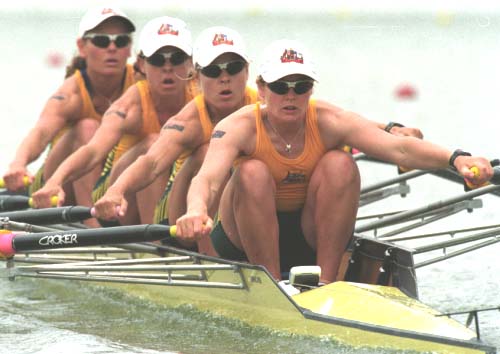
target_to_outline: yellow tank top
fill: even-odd
[[[75,79],[79,90],[83,105],[81,115],[82,118],[91,118],[99,121],[100,122],[102,118],[102,114],[96,112],[96,111],[82,73],[80,70],[76,70],[74,74]],[[133,66],[127,63],[126,69],[125,76],[122,89],[122,93],[135,83]],[[68,125],[58,132],[58,133],[52,142],[52,145],[56,143],[64,134],[68,129]]]
[[[312,173],[319,159],[326,153],[326,149],[321,139],[317,123],[317,114],[314,101],[310,101],[306,115],[305,138],[304,151],[297,157],[291,159],[281,155],[275,148],[266,130],[262,119],[260,106],[257,102],[255,106],[256,124],[256,147],[252,155],[243,159],[257,159],[263,161],[269,168],[277,186],[276,203],[278,211],[293,211],[298,210],[304,206],[308,184]]]
[[[196,105],[200,121],[203,131],[203,143],[209,142],[212,132],[214,125],[211,120],[206,107],[203,93],[195,97],[194,101]],[[256,90],[250,87],[246,87],[245,92],[245,105],[256,103],[258,100],[258,94]],[[186,150],[179,156],[175,163],[174,168],[172,173],[175,177],[176,172],[180,169],[185,160],[192,154],[192,150]],[[173,179],[173,176],[170,177]]]
[[[159,133],[161,129],[158,116],[153,103],[151,94],[149,84],[146,80],[142,80],[136,83],[137,88],[138,88],[141,100],[142,116],[142,122],[143,122],[141,130],[135,134],[124,134],[115,148],[113,161],[115,162],[129,149],[149,134],[154,133]],[[189,102],[198,92],[198,88],[195,81],[191,80],[187,86],[185,94],[185,102]]]

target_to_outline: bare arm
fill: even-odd
[[[126,212],[128,204],[126,198],[126,194],[136,192],[146,187],[154,181],[160,175],[168,172],[177,158],[180,156],[183,151],[196,148],[203,142],[202,134],[202,130],[195,107],[188,107],[182,111],[176,116],[172,117],[163,127],[159,137],[149,149],[148,152],[140,157],[125,170],[107,191],[105,195],[95,204],[96,215],[101,218],[110,219],[116,217],[116,207],[119,206],[119,215],[123,216]]]
[[[208,210],[216,201],[218,193],[231,169],[234,160],[241,154],[249,154],[254,140],[252,137],[253,131],[250,125],[254,125],[253,120],[237,113],[223,120],[215,127],[205,159],[198,174],[193,179],[187,197],[187,210],[186,214],[177,220],[177,234],[181,237],[191,238],[193,237],[198,238],[207,236],[211,229],[213,223],[208,214]]]
[[[335,148],[339,141],[334,139],[339,139],[341,144],[352,146],[374,157],[400,165],[418,169],[438,169],[450,167],[448,163],[452,152],[444,147],[414,137],[393,135],[381,130],[372,122],[354,113],[338,110],[334,110],[325,105],[320,108],[320,124],[322,137],[328,148]],[[492,173],[491,167],[487,159],[478,157],[470,158],[459,157],[455,164],[459,172],[466,178],[470,178],[479,183],[481,179],[489,179]],[[479,168],[481,177],[476,176],[469,170],[473,165]]]
[[[67,158],[57,169],[51,177],[46,182],[43,188],[33,194],[33,200],[36,207],[46,207],[50,206],[50,198],[53,196],[58,196],[60,206],[64,201],[64,194],[62,190],[63,184],[70,182],[84,175],[103,162],[109,152],[119,141],[123,134],[134,130],[140,128],[140,114],[135,95],[131,87],[124,96],[113,103],[103,116],[103,121],[88,144],[81,147]]]
[[[3,177],[9,190],[17,190],[24,187],[22,180],[25,175],[30,176],[27,170],[27,165],[37,159],[49,144],[68,122],[75,120],[78,116],[81,109],[81,99],[79,94],[73,86],[71,81],[67,80],[48,100],[38,120],[35,125],[21,143],[17,149],[14,159],[9,165],[9,169]]]

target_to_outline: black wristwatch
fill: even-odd
[[[396,122],[390,122],[385,126],[384,131],[391,133],[390,132],[390,130],[394,127],[403,127],[405,126],[401,124]]]
[[[455,166],[455,161],[457,157],[462,156],[471,156],[471,154],[460,149],[456,149],[452,154],[450,158],[449,159],[449,165],[452,169],[457,170]]]

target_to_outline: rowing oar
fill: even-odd
[[[452,204],[466,200],[471,200],[476,197],[486,194],[500,191],[500,167],[498,166],[493,168],[494,173],[492,178],[489,180],[489,184],[453,197],[435,202],[422,207],[405,211],[390,215],[379,220],[356,227],[354,232],[360,233],[382,227],[389,226],[402,221],[410,219],[416,216],[420,216],[425,213],[439,209]]]
[[[101,229],[79,229],[67,231],[48,232],[28,234],[18,234],[8,233],[0,234],[0,257],[10,258],[18,252],[63,248],[95,246],[99,245],[114,244],[132,243],[156,241],[176,236],[176,227],[156,224],[147,225],[137,225],[112,227]]]
[[[69,206],[65,207],[24,210],[0,213],[0,218],[7,218],[12,221],[23,222],[40,225],[49,224],[79,222],[93,217],[92,209],[81,206]]]
[[[11,211],[25,209],[33,207],[33,199],[29,197],[21,195],[0,195],[0,211]],[[57,196],[51,198],[51,206],[57,206],[58,198]]]

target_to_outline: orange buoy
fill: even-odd
[[[415,99],[417,95],[417,91],[416,90],[412,85],[408,84],[401,84],[396,88],[395,93],[396,98],[403,100],[410,100]]]
[[[64,65],[65,60],[63,55],[59,52],[56,51],[52,51],[47,54],[46,59],[46,63],[49,67],[54,68],[58,68]]]

